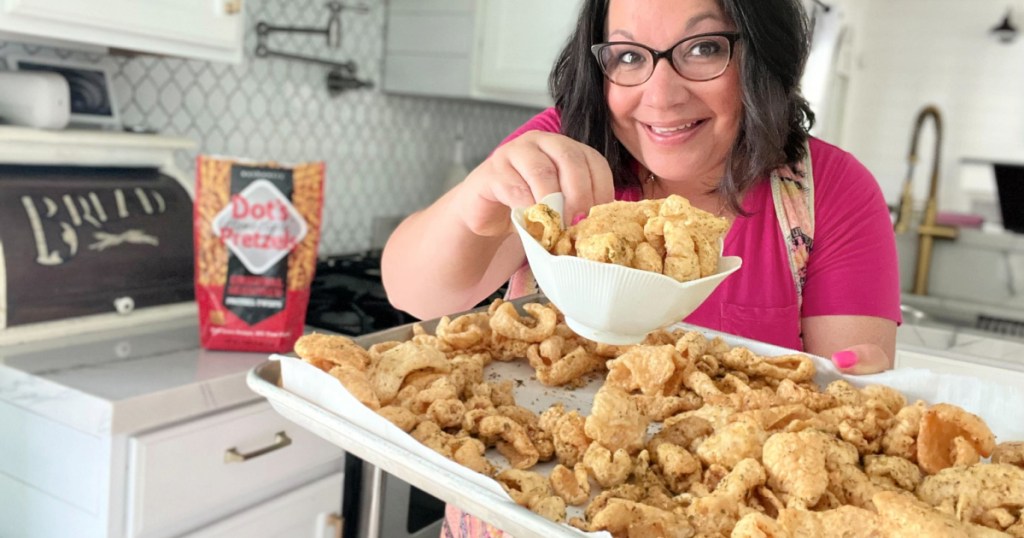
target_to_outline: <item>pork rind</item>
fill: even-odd
[[[538,203],[526,209],[523,214],[526,231],[546,250],[557,255],[574,255],[582,258],[665,274],[682,283],[714,274],[719,256],[719,241],[728,229],[728,221],[692,206],[686,198],[676,195],[661,200],[647,200],[640,202],[617,201],[592,207],[587,217],[562,232],[560,214],[546,204]]]
[[[300,337],[295,344],[295,351],[300,357],[321,369],[328,370],[334,365],[347,365],[363,371],[370,364],[370,356],[368,352],[349,338],[338,335],[329,335],[318,333],[312,333]]]
[[[442,319],[433,334],[418,328],[409,341],[379,343],[364,351],[348,338],[320,335],[300,340],[296,353],[338,379],[356,398],[426,446],[472,470],[497,479],[516,502],[547,518],[563,522],[572,513],[570,524],[587,531],[608,530],[614,537],[705,536],[761,537],[1024,536],[1024,441],[998,444],[982,419],[949,404],[908,403],[902,394],[884,386],[857,387],[843,380],[816,387],[814,365],[806,355],[766,357],[696,332],[659,330],[648,335],[640,345],[601,345],[573,334],[554,306],[536,303],[517,309],[514,304],[496,300],[487,311]],[[514,381],[492,379],[485,369],[494,360],[526,361],[541,383],[563,392],[603,377],[588,409],[570,409],[561,404],[535,411],[517,402]],[[633,219],[650,218],[654,205],[631,209]]]
[[[797,507],[805,509],[815,506],[828,487],[826,461],[826,448],[830,435],[814,430],[802,432],[788,433],[783,432],[773,435],[765,442],[762,456],[768,476],[768,484],[786,503],[788,507]]]
[[[934,474],[952,465],[970,465],[978,462],[981,457],[988,457],[996,446],[995,437],[985,423],[978,417],[956,406],[940,403],[929,408],[922,416],[917,443],[917,452],[918,462],[927,473]]]
[[[689,520],[695,527],[698,533],[704,535],[712,535],[728,534],[743,514],[746,501],[757,488],[765,484],[766,474],[762,465],[756,459],[745,459],[739,463],[711,488],[709,493],[695,498],[685,510]]]
[[[1009,511],[1013,516],[1006,526],[1015,521],[1024,505],[1024,469],[1004,463],[979,464],[967,466],[950,467],[924,479],[917,489],[917,496],[928,504],[953,515],[960,521],[985,524],[990,523],[986,518],[993,510],[1003,509]]]
[[[516,469],[511,469],[501,472],[495,477],[507,491],[515,502],[529,509],[550,520],[559,521],[565,519],[565,502],[562,498],[555,495],[546,478],[538,473]]]
[[[1024,468],[1024,442],[1007,442],[998,444],[992,451],[991,458],[991,463],[1008,463],[1019,467]]]
[[[573,470],[561,464],[557,464],[552,470],[549,476],[552,490],[568,504],[573,505],[582,505],[589,499],[591,491],[588,472],[585,466],[577,465]]]
[[[990,528],[960,521],[953,516],[938,510],[908,494],[885,491],[877,494],[873,501],[883,519],[882,536],[898,538],[911,538],[926,537],[944,538],[993,537],[1006,536],[1006,534]]]
[[[698,447],[696,453],[706,465],[718,464],[728,469],[734,468],[740,461],[750,458],[759,459],[769,435],[755,420],[743,419],[725,424],[707,437]]]
[[[669,538],[688,538],[694,535],[694,531],[687,521],[686,517],[658,507],[621,498],[613,498],[592,517],[588,531],[606,530],[617,536],[632,538],[662,537]]]
[[[552,440],[556,458],[559,463],[568,467],[574,467],[581,462],[592,441],[585,433],[585,419],[577,410],[566,412],[562,405],[557,404],[544,411],[539,417],[538,426],[550,435]]]
[[[407,342],[398,345],[381,354],[380,359],[369,368],[369,380],[374,392],[382,404],[389,404],[397,395],[407,375],[417,371],[432,371],[442,373],[450,372],[451,366],[443,352],[429,346],[412,342]]]
[[[338,379],[355,398],[371,409],[375,410],[379,410],[381,406],[380,401],[369,380],[367,372],[349,364],[340,364],[329,368],[328,373]]]
[[[537,204],[527,209],[524,213],[524,219],[527,231],[547,250],[551,251],[555,246],[562,234],[562,222],[561,215],[555,210],[544,204]]]
[[[595,394],[591,414],[585,421],[585,430],[586,435],[614,452],[621,449],[629,453],[635,453],[643,447],[649,420],[625,391],[612,386],[606,386]]]
[[[785,509],[781,511],[777,519],[787,536],[798,537],[811,537],[840,536],[846,538],[876,538],[881,536],[882,517],[872,511],[847,505],[831,509],[815,511],[793,509]]]

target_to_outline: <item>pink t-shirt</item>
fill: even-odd
[[[813,176],[815,223],[813,245],[808,261],[802,308],[798,304],[796,289],[790,269],[787,248],[776,216],[769,180],[759,182],[745,194],[742,205],[748,216],[736,218],[724,241],[724,255],[742,257],[743,267],[726,279],[698,309],[684,320],[689,323],[794,349],[802,349],[800,322],[802,317],[833,315],[857,315],[878,317],[901,322],[898,263],[893,230],[887,207],[879,186],[869,171],[849,153],[812,137],[809,142]],[[506,142],[530,130],[560,132],[560,119],[556,110],[549,107],[508,136]],[[617,199],[636,200],[639,194],[636,190],[616,192]]]

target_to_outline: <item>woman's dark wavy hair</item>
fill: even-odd
[[[742,213],[739,203],[741,194],[779,165],[796,163],[804,158],[808,132],[814,121],[814,115],[798,88],[809,50],[809,36],[806,15],[799,0],[717,0],[725,13],[734,23],[742,37],[733,60],[739,62],[744,110],[738,137],[727,160],[725,175],[716,190],[726,198],[732,210]],[[556,108],[560,111],[562,134],[587,144],[603,153],[609,161],[617,188],[640,184],[635,160],[615,137],[604,93],[604,77],[590,50],[591,45],[604,41],[609,0],[584,0],[575,30],[557,60],[549,77],[549,86]]]

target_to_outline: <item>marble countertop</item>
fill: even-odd
[[[0,400],[83,432],[99,436],[136,432],[258,400],[258,396],[247,387],[244,377],[251,368],[267,360],[269,353],[207,351],[200,348],[195,314],[140,325],[129,329],[110,330],[20,345],[0,347]]]
[[[897,348],[923,352],[946,358],[972,362],[994,367],[1024,372],[1024,338],[997,335],[974,329],[939,323],[913,324],[906,323],[900,326],[897,332]]]
[[[901,297],[902,304],[921,311],[931,317],[935,317],[940,321],[962,325],[972,325],[976,323],[979,315],[1024,323],[1024,294],[1018,297],[1008,296],[1005,301],[999,304],[926,295],[926,296],[904,293]]]

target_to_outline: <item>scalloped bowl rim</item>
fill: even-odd
[[[512,219],[523,243],[528,260],[538,285],[548,298],[565,316],[567,324],[578,334],[592,340],[612,344],[638,343],[647,333],[680,321],[699,307],[723,280],[742,266],[742,259],[736,256],[720,256],[716,273],[692,281],[680,282],[663,274],[571,256],[556,256],[544,249],[525,229],[522,223],[523,208],[513,208]],[[545,197],[542,201],[562,213],[563,206],[561,192]]]

